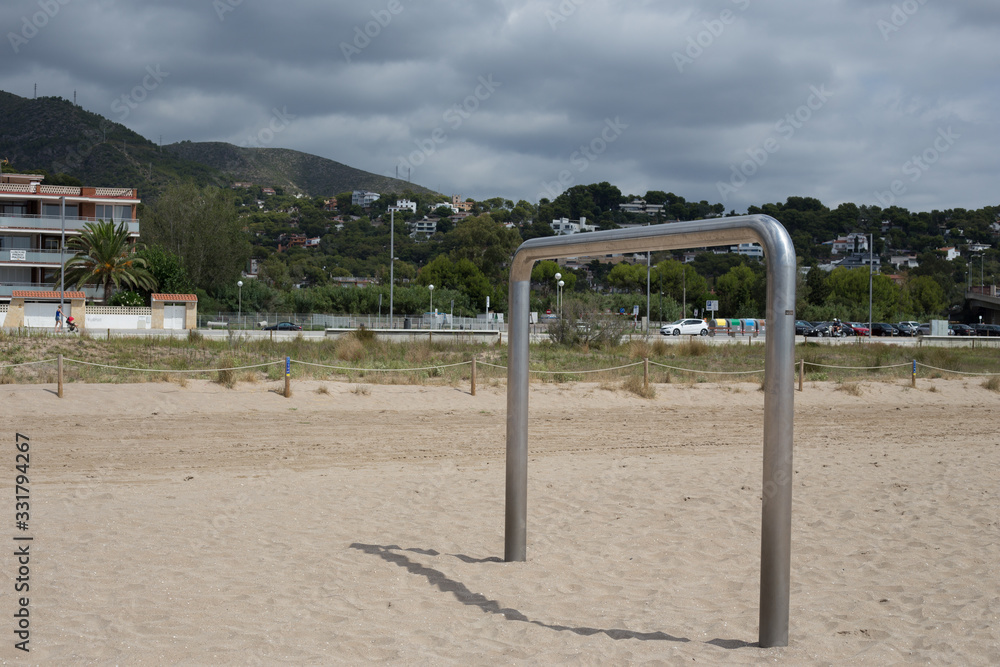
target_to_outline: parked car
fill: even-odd
[[[962,336],[971,336],[975,335],[975,331],[969,325],[963,324],[949,324],[949,335]]]
[[[871,332],[866,323],[852,322],[848,322],[847,325],[854,333],[854,335],[859,336],[870,336]]]
[[[872,335],[877,336],[898,336],[899,334],[898,330],[890,324],[886,323],[872,323]]]
[[[281,322],[276,324],[263,327],[263,330],[293,331],[298,331],[302,330],[302,326],[289,322]]]
[[[931,331],[931,325],[928,323],[919,323],[916,330],[916,335],[920,336],[923,335],[930,335]]]
[[[900,322],[895,325],[898,331],[900,336],[906,336],[911,337],[916,335],[916,328],[908,322]]]
[[[984,336],[1000,336],[1000,325],[990,324],[978,324],[973,327],[975,330],[977,335]]]
[[[795,320],[795,335],[805,335],[807,331],[811,330],[813,328],[813,324],[807,321],[801,320]]]
[[[675,321],[675,322],[663,325],[660,330],[661,335],[677,335],[686,334],[708,336],[708,325],[701,319],[688,318]]]
[[[909,325],[914,331],[919,328],[920,325],[921,327],[921,323],[914,321],[903,321],[898,323],[900,325]]]
[[[818,322],[813,328],[804,334],[807,337],[839,337],[846,334],[844,332],[845,327],[841,327],[839,332],[832,322]]]

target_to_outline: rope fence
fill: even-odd
[[[71,363],[98,368],[146,373],[224,373],[270,367],[285,364],[285,396],[291,396],[290,385],[292,364],[325,369],[358,373],[397,373],[426,372],[471,365],[471,395],[476,394],[477,364],[500,370],[507,370],[507,366],[491,363],[473,358],[469,361],[410,368],[384,368],[331,365],[292,359],[288,356],[281,360],[231,367],[191,369],[171,369],[132,367],[98,363],[68,358],[60,355],[56,358],[16,363],[0,363],[0,372],[23,366],[56,363],[58,370],[59,397],[63,395],[63,363]],[[720,371],[687,368],[668,365],[645,358],[641,361],[600,369],[528,370],[531,374],[558,376],[613,372],[643,366],[643,384],[648,386],[650,365],[674,371],[706,375],[722,375],[729,376],[758,374],[764,372],[764,368],[738,371]],[[888,370],[912,366],[911,384],[915,388],[918,367],[942,373],[981,377],[1000,377],[1000,372],[978,372],[947,369],[925,364],[916,360],[911,362],[876,366],[848,366],[824,364],[801,359],[798,363],[799,369],[799,391],[803,391],[806,366],[818,368],[853,371],[876,370]]]

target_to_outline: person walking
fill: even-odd
[[[58,305],[56,310],[55,317],[55,326],[54,331],[57,332],[62,331],[63,323],[63,317],[62,306]]]

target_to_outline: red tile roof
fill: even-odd
[[[42,291],[20,290],[14,290],[12,293],[12,298],[26,298],[48,300],[60,300],[60,291]],[[64,299],[86,299],[85,293],[81,291],[67,291],[62,293]]]
[[[193,294],[174,294],[154,293],[150,296],[153,301],[188,302],[197,302],[197,296]]]

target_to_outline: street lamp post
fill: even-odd
[[[561,273],[558,272],[554,274],[554,278],[556,282],[557,290],[557,298],[556,309],[559,314],[561,319],[561,311],[560,288],[562,284],[561,279],[562,278]]]
[[[651,251],[647,251],[647,292],[646,325],[645,333],[649,334],[650,310],[650,291]]]
[[[428,286],[430,298],[430,311],[433,315],[434,310],[433,307],[433,294],[434,286],[433,284],[429,284]]]
[[[869,234],[869,251],[870,255],[869,260],[869,322],[868,320],[869,337],[873,336],[872,325],[872,306],[873,300],[872,296],[873,272],[873,234]]]
[[[557,284],[558,288],[558,295],[557,299],[558,303],[559,315],[560,319],[562,319],[562,289],[565,284],[563,280],[559,280]]]
[[[241,329],[242,327],[242,289],[243,283],[241,279],[237,283],[239,289],[238,306],[238,322]]]
[[[394,328],[393,319],[393,299],[394,277],[394,209],[390,209],[390,293],[389,316],[389,328]]]

